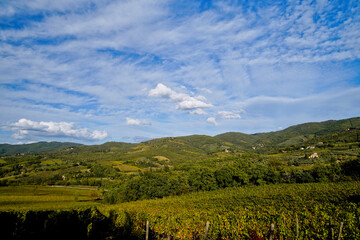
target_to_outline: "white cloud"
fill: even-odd
[[[177,99],[178,94],[169,88],[164,85],[160,83],[156,86],[156,88],[151,90],[150,89],[149,96],[157,96],[169,98],[174,100],[178,100]]]
[[[238,113],[240,112],[231,111],[233,112],[229,111],[220,111],[217,113],[220,118],[227,119],[240,119],[241,117],[242,116]]]
[[[178,103],[177,108],[177,109],[188,110],[200,108],[208,108],[212,107],[212,105],[196,99],[191,97],[187,98]]]
[[[209,117],[206,121],[206,122],[215,125],[213,126],[218,126],[219,125],[214,117]]]
[[[150,121],[137,119],[129,118],[127,116],[126,121],[126,125],[135,126],[147,125],[151,125],[151,123],[149,122]]]
[[[176,107],[177,109],[186,110],[193,110],[204,108],[209,108],[214,106],[205,102],[204,103],[205,97],[202,96],[192,97],[186,94],[182,93],[178,93],[169,88],[160,82],[154,89],[150,90],[149,95],[150,96],[155,96],[162,97],[173,100],[173,101],[178,102],[177,106]],[[197,113],[196,111],[192,111],[193,113]]]
[[[10,125],[10,128],[14,131],[13,138],[18,139],[25,139],[37,137],[51,137],[68,138],[72,138],[86,140],[102,140],[109,136],[106,131],[100,131],[96,130],[92,131],[86,128],[75,128],[74,123],[68,122],[43,122],[45,121],[37,122],[22,118],[17,122]]]

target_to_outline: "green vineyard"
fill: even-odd
[[[11,218],[14,225],[6,228],[7,236],[11,236],[15,239],[25,232],[29,234],[26,229],[31,219],[37,219],[38,227],[32,227],[45,234],[44,223],[57,222],[56,228],[48,230],[54,231],[58,228],[62,228],[66,221],[59,221],[63,218],[76,222],[79,226],[77,234],[85,239],[145,239],[146,222],[149,221],[149,239],[203,239],[205,235],[205,224],[209,222],[208,232],[206,239],[337,239],[360,239],[360,210],[359,206],[360,194],[360,182],[343,182],[336,183],[285,184],[231,188],[214,191],[193,193],[191,194],[154,200],[147,200],[124,203],[113,205],[100,204],[90,201],[83,207],[72,208],[67,208],[54,210],[50,208],[17,211],[13,210],[4,211],[0,214],[2,223],[7,222],[7,218]],[[34,236],[40,239],[44,235],[34,232]],[[275,224],[272,232],[271,224]]]
[[[124,215],[129,214],[134,224],[134,230],[143,233],[147,219],[154,235],[159,237],[170,236],[175,239],[199,239],[203,238],[206,221],[210,222],[208,239],[269,239],[271,223],[275,224],[274,239],[332,239],[334,235],[338,236],[341,222],[343,222],[342,239],[360,239],[360,210],[359,206],[360,182],[349,182],[351,183],[323,184],[303,184],[299,185],[289,184],[228,189],[211,192],[206,192],[177,197],[172,197],[161,200],[152,200],[135,202],[112,206],[108,209],[114,210],[118,217],[116,220],[120,225],[124,224]]]

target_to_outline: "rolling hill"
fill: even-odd
[[[341,120],[331,120],[323,122],[319,122],[307,123],[302,124],[293,126],[280,131],[264,133],[248,134],[233,132],[226,133],[215,136],[215,137],[227,142],[233,143],[235,145],[241,148],[248,148],[257,145],[262,144],[266,146],[285,146],[295,144],[299,144],[313,139],[317,137],[321,137],[330,134],[338,133],[344,131],[349,130],[360,129],[360,117]]]
[[[57,150],[57,149],[73,147],[81,146],[82,144],[67,142],[36,142],[38,143],[22,144],[15,145],[7,144],[0,144],[0,156],[11,155],[21,154],[36,153],[47,151]]]
[[[0,156],[20,154],[23,153],[36,153],[48,151],[58,151],[58,153],[68,153],[62,149],[71,147],[76,149],[71,152],[114,152],[130,154],[135,158],[165,155],[170,158],[179,160],[191,158],[200,159],[208,154],[234,149],[242,151],[250,150],[255,147],[260,147],[265,151],[270,148],[277,147],[283,147],[300,144],[316,139],[320,140],[325,137],[336,133],[339,134],[348,135],[350,130],[360,130],[360,117],[353,118],[340,120],[332,120],[320,122],[305,123],[289,127],[283,130],[265,133],[248,134],[237,132],[230,132],[217,135],[213,137],[204,135],[194,135],[178,137],[169,137],[156,139],[136,144],[135,143],[109,142],[99,145],[83,145],[75,143],[45,142],[18,145],[0,144]]]

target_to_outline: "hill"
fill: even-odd
[[[22,154],[37,153],[47,151],[57,150],[57,149],[81,146],[82,144],[67,142],[36,142],[38,143],[22,144],[15,145],[7,144],[0,144],[0,156],[11,155]]]
[[[327,169],[329,165],[335,162],[340,164],[358,159],[360,155],[360,118],[352,118],[343,120],[301,124],[277,132],[250,134],[232,132],[215,136],[197,135],[161,138],[139,143],[108,142],[100,145],[81,145],[72,143],[42,142],[34,144],[18,145],[2,145],[3,149],[0,161],[0,185],[25,184],[39,184],[116,186],[121,185],[126,186],[126,182],[133,184],[130,188],[144,185],[149,183],[148,190],[142,189],[136,199],[158,197],[190,191],[207,190],[237,185],[291,182],[314,182],[329,179],[335,180],[334,175],[331,171],[336,171],[337,179],[344,177],[335,168]],[[351,169],[357,169],[356,162],[354,167],[343,166],[352,174]],[[151,184],[162,187],[161,195]],[[148,172],[159,172],[157,176],[147,175]],[[128,194],[123,195],[129,197],[133,196],[133,190],[129,190]],[[321,163],[324,168],[312,169]],[[322,178],[317,175],[320,170]]]
[[[215,137],[227,142],[233,143],[235,145],[243,149],[248,148],[252,146],[283,146],[287,146],[302,143],[314,139],[314,138],[348,130],[360,129],[360,117],[341,120],[331,120],[322,122],[318,122],[306,123],[293,126],[280,131],[264,133],[248,134],[233,132],[226,133],[215,136]]]
[[[118,142],[109,142],[99,145],[85,145],[67,142],[42,142],[18,145],[0,144],[0,156],[22,154],[36,153],[48,151],[60,150],[66,148],[76,148],[73,152],[122,152],[124,153],[131,152],[133,156],[146,157],[160,155],[167,155],[177,159],[192,158],[198,159],[209,154],[229,150],[250,150],[255,147],[259,149],[259,147],[266,151],[270,148],[279,147],[283,147],[301,144],[316,139],[320,139],[332,134],[353,130],[360,130],[360,117],[341,120],[331,120],[323,122],[315,122],[296,125],[279,131],[264,133],[248,134],[237,132],[230,132],[217,135],[213,137],[204,135],[194,135],[179,137],[170,137],[151,140],[137,144]],[[58,153],[64,153],[64,151],[58,151]]]

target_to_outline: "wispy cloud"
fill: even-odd
[[[176,128],[186,128],[189,134],[199,131],[204,134],[213,134],[204,123],[208,118],[214,118],[213,122],[219,122],[218,131],[237,130],[242,131],[257,130],[248,125],[253,121],[272,130],[271,121],[276,124],[295,103],[310,104],[303,98],[310,97],[318,104],[317,115],[328,116],[329,103],[336,97],[324,98],[325,93],[342,93],[344,105],[354,106],[348,110],[350,116],[360,115],[360,108],[351,104],[359,92],[353,90],[359,86],[360,66],[360,7],[358,1],[276,1],[271,3],[263,1],[231,3],[227,2],[215,2],[204,10],[195,2],[158,0],[103,1],[97,0],[84,1],[16,0],[0,2],[0,95],[0,111],[8,113],[0,115],[0,122],[14,122],[21,118],[50,121],[77,122],[93,128],[106,126],[109,132],[118,129],[115,138],[120,140],[122,136],[155,136],[172,135]],[[293,118],[311,121],[319,119],[307,113],[308,108],[300,107],[297,116],[294,112]],[[117,121],[135,115],[133,125],[146,125],[143,119],[152,123],[145,128],[130,128],[126,121]],[[332,118],[343,118],[343,107],[333,103]],[[293,123],[289,117],[287,124]],[[177,132],[185,135],[185,130]]]
[[[220,118],[227,119],[240,119],[241,117],[239,113],[240,112],[234,111],[220,111],[217,113]]]
[[[127,116],[126,121],[126,125],[135,126],[147,125],[151,125],[151,122],[147,121],[148,120],[144,120],[129,118]]]
[[[209,117],[206,121],[206,122],[215,126],[218,126],[219,125],[214,117]]]
[[[196,109],[189,112],[191,114],[202,115],[206,115],[206,112],[202,109]]]

